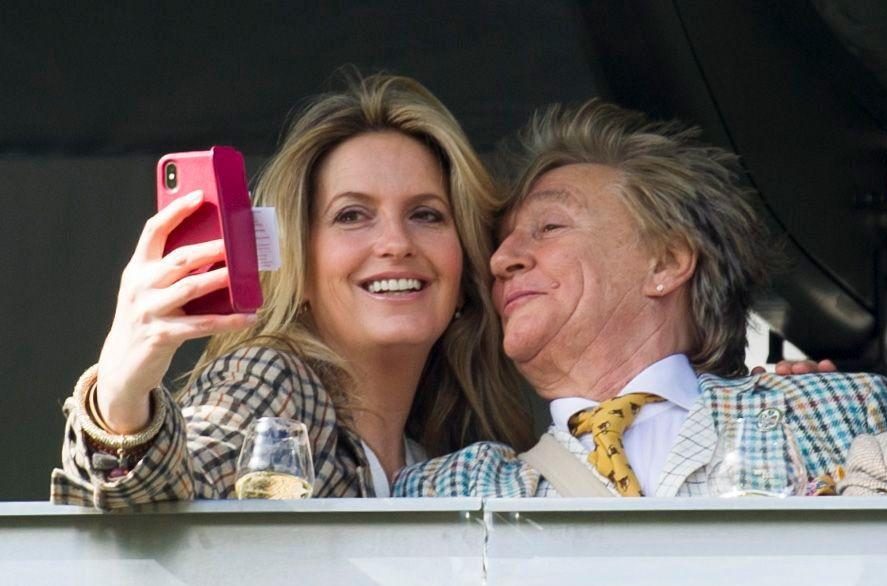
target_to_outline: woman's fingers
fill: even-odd
[[[255,323],[257,316],[248,314],[184,316],[183,306],[192,300],[226,287],[229,281],[227,267],[195,273],[200,268],[212,266],[224,259],[224,243],[218,240],[183,246],[162,256],[169,234],[203,203],[203,193],[198,191],[174,201],[147,221],[132,258],[123,272],[114,319],[99,360],[99,383],[98,398],[107,422],[117,431],[139,428],[147,419],[148,394],[162,379],[176,350],[187,340],[245,328]]]
[[[785,376],[786,375],[794,374],[793,370],[795,365],[794,361],[783,360],[777,363],[774,368],[774,373]]]
[[[818,362],[811,360],[799,360],[795,361],[789,360],[783,360],[776,364],[775,369],[776,374],[783,375],[836,372],[838,367],[830,360],[826,359]]]
[[[837,372],[838,369],[835,363],[829,359],[825,359],[818,362],[817,364],[819,372],[823,373],[832,372]]]
[[[837,366],[829,358],[818,362],[811,360],[783,360],[777,363],[774,368],[775,373],[783,376],[816,373],[826,373],[837,372]],[[756,366],[751,371],[751,375],[762,374],[767,370],[762,366]]]
[[[156,327],[162,329],[166,338],[181,343],[189,340],[232,331],[242,330],[255,324],[257,318],[255,314],[231,314],[227,315],[205,315],[181,316],[159,319]]]
[[[203,202],[203,193],[200,189],[174,200],[147,221],[137,244],[132,260],[145,261],[161,258],[167,237],[183,220],[195,211]]]
[[[148,285],[158,288],[165,288],[175,283],[190,273],[202,267],[209,266],[225,259],[224,241],[220,239],[192,245],[183,246],[172,251],[160,261],[153,264]]]
[[[173,314],[188,302],[225,287],[228,285],[228,267],[223,267],[206,272],[183,277],[169,286],[161,289],[155,289],[145,301],[145,312],[155,316],[160,317]]]

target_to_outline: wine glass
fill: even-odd
[[[783,413],[779,409],[771,408],[761,411],[755,418],[741,418],[726,422],[720,431],[718,442],[708,470],[708,482],[710,493],[714,496],[729,497],[752,496],[774,496],[781,497],[804,494],[807,483],[807,473],[792,431],[785,421]]]
[[[306,426],[300,422],[284,418],[264,417],[255,420],[247,431],[238,461],[235,490],[239,499],[301,499],[311,497],[315,478],[309,438]]]

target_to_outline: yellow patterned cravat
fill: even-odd
[[[589,433],[593,434],[595,450],[589,453],[588,460],[601,474],[613,483],[622,496],[642,496],[640,485],[625,455],[622,437],[624,432],[632,423],[643,405],[663,401],[661,397],[646,393],[631,393],[602,402],[597,407],[578,412],[569,418],[568,424],[571,434],[578,438]]]

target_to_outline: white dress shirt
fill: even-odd
[[[628,383],[618,395],[640,392],[652,393],[663,398],[664,402],[646,404],[642,407],[635,420],[623,435],[626,456],[638,479],[645,495],[655,494],[661,473],[668,455],[692,405],[699,396],[699,389],[696,375],[685,355],[671,355],[646,368]],[[567,421],[572,415],[579,411],[595,407],[600,403],[579,397],[555,399],[550,404],[553,425],[562,431],[569,432]],[[581,443],[590,451],[595,450],[592,435],[588,434],[580,438]]]
[[[377,456],[365,441],[361,440],[361,443],[366,455],[374,491],[377,498],[389,498],[391,488],[384,470]],[[405,465],[408,466],[422,462],[428,459],[427,455],[422,446],[418,443],[404,436],[405,456]]]

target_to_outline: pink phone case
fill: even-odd
[[[225,261],[216,265],[202,267],[194,272],[203,272],[226,264],[229,269],[229,286],[189,302],[184,307],[187,314],[211,314],[254,313],[263,302],[259,278],[254,225],[246,181],[245,168],[242,155],[232,147],[214,146],[210,150],[168,154],[161,158],[157,165],[157,206],[160,210],[175,199],[199,189],[204,191],[204,203],[168,236],[164,254],[181,246],[223,238],[225,246]],[[164,175],[173,168],[170,164],[174,166],[176,179],[173,185]]]

